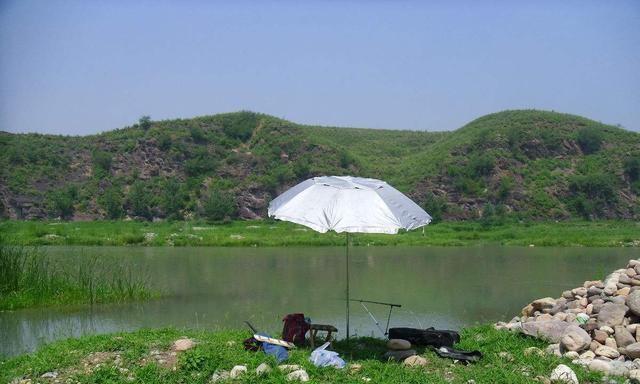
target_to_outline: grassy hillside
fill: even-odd
[[[48,218],[85,219],[135,217],[143,219],[204,217],[210,220],[264,217],[269,200],[293,184],[312,176],[328,174],[347,174],[385,179],[426,207],[435,217],[449,219],[483,218],[488,223],[505,217],[551,219],[588,218],[640,218],[640,134],[566,114],[527,110],[502,112],[482,117],[453,132],[425,132],[303,126],[262,114],[242,112],[180,120],[154,121],[144,117],[133,126],[96,135],[80,137],[0,133],[0,213],[9,218]]]

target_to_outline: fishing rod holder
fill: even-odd
[[[394,306],[399,308],[403,306],[399,304],[390,303],[375,301],[360,299],[350,299],[348,301],[359,302],[372,319],[382,334],[386,337],[388,336],[388,332],[390,321],[391,316]],[[378,321],[364,303],[374,304],[379,305],[388,306],[389,309],[386,326],[384,330],[381,327]]]

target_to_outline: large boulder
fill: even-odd
[[[559,320],[548,320],[550,321],[532,322],[527,322],[522,324],[522,333],[531,336],[543,339],[553,343],[559,343],[564,335],[565,331],[569,325],[567,322]]]
[[[627,357],[633,359],[640,358],[640,342],[636,342],[625,347],[625,352]]]
[[[565,330],[560,342],[562,352],[563,351],[579,351],[584,350],[589,348],[591,342],[591,338],[587,332],[581,328],[575,325],[569,325]]]
[[[614,336],[616,343],[617,347],[625,347],[636,342],[634,337],[625,326],[615,326],[615,332]]]
[[[628,295],[626,299],[626,304],[629,308],[630,311],[634,314],[640,316],[640,290],[635,290]]]
[[[604,304],[601,308],[598,314],[597,320],[600,327],[604,326],[608,326],[612,327],[617,325],[621,325],[623,321],[625,315],[630,308],[623,304],[618,304],[609,302]]]
[[[611,347],[607,346],[602,346],[598,348],[597,348],[594,355],[601,356],[611,359],[614,359],[620,356],[620,353],[615,349]]]

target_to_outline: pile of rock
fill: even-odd
[[[423,366],[427,364],[427,360],[423,357],[417,355],[416,350],[412,349],[411,343],[409,341],[401,339],[390,339],[387,343],[387,347],[388,351],[383,355],[383,359],[388,361],[389,360],[401,362],[406,366],[412,367],[413,366]]]
[[[516,317],[508,323],[501,322],[495,325],[499,329],[508,329],[544,339],[552,343],[547,349],[547,352],[571,358],[573,363],[585,366],[592,370],[604,372],[611,375],[621,375],[640,379],[640,260],[630,260],[626,268],[617,270],[606,277],[604,281],[587,281],[580,287],[565,291],[556,299],[549,297],[536,300],[523,308],[520,317]]]

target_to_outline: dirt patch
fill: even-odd
[[[169,369],[175,369],[177,364],[177,352],[173,351],[164,351],[152,350],[149,354],[141,359],[139,363],[142,366],[153,363],[155,363],[160,366]]]

